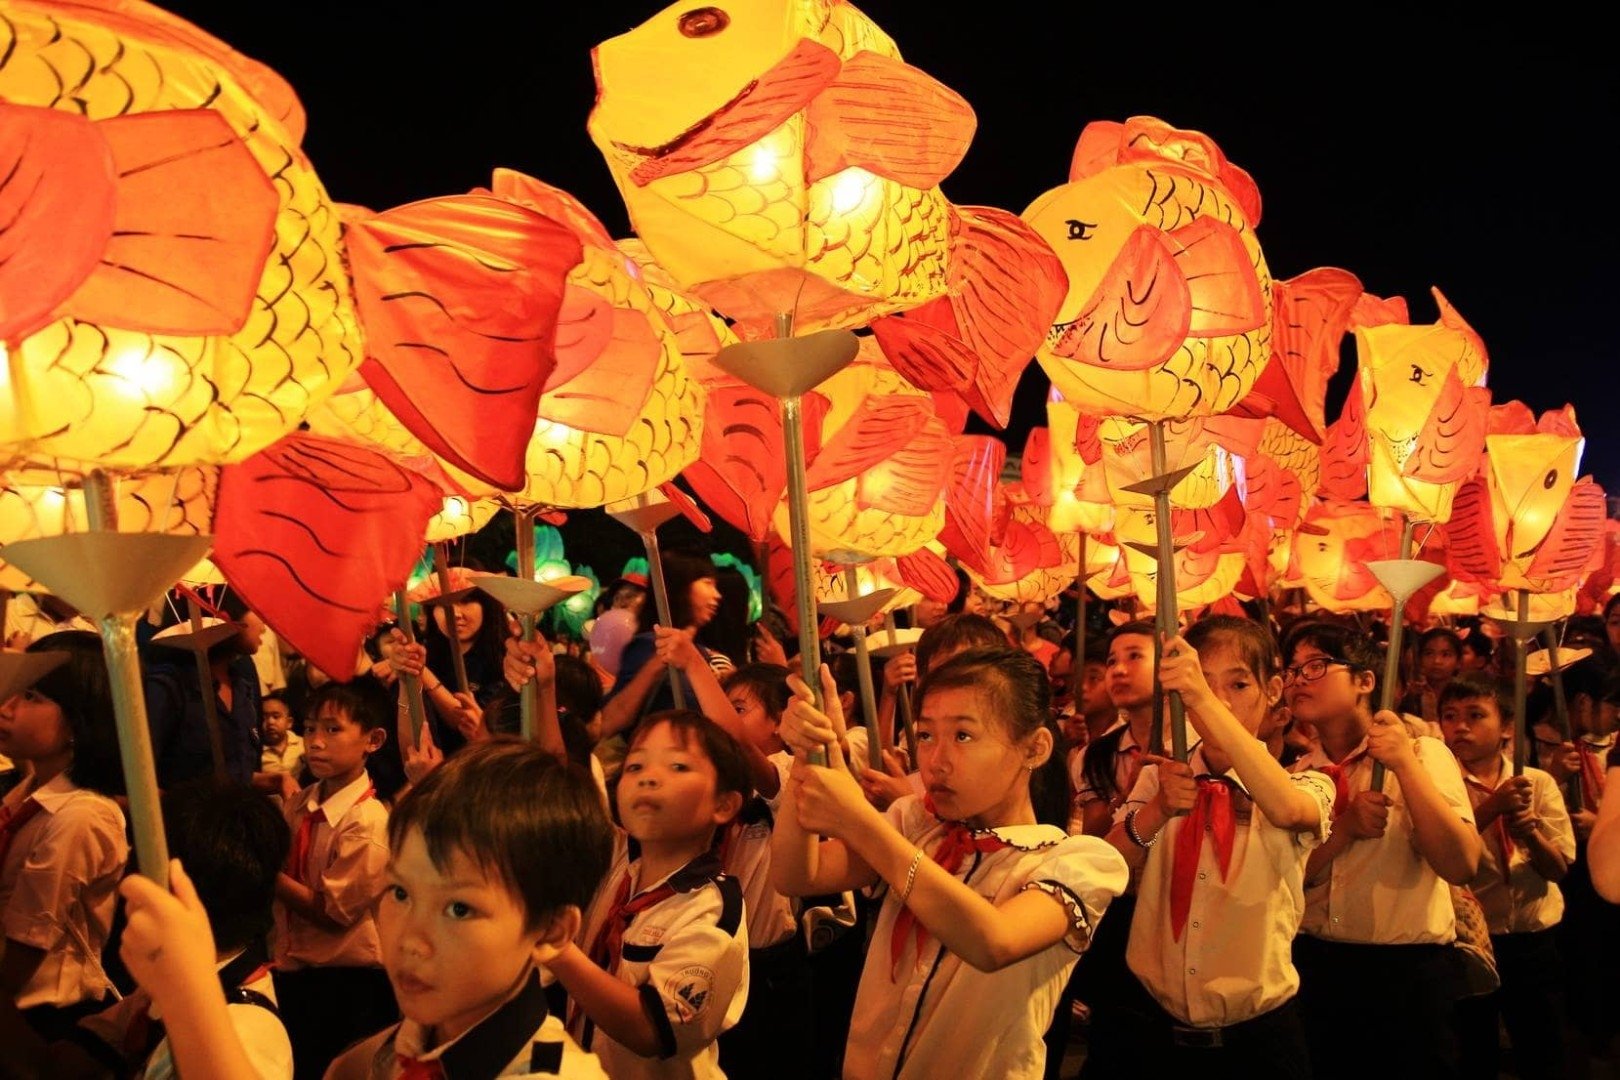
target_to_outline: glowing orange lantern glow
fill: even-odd
[[[1043,194],[1022,214],[1060,257],[1068,278],[1068,294],[1037,357],[1063,396],[1084,410],[1104,415],[1125,414],[1145,421],[1226,412],[1250,390],[1271,354],[1272,312],[1270,275],[1253,231],[1260,218],[1260,196],[1250,176],[1228,162],[1214,142],[1200,133],[1175,129],[1152,117],[1137,117],[1123,123],[1095,122],[1081,132],[1066,185]]]

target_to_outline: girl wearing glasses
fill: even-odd
[[[1316,728],[1320,745],[1293,764],[1295,773],[1313,769],[1335,779],[1334,823],[1328,840],[1311,853],[1306,868],[1306,909],[1293,954],[1303,982],[1299,998],[1316,1077],[1364,1075],[1367,1058],[1344,1045],[1345,1032],[1376,1032],[1381,1056],[1410,1075],[1447,1076],[1456,1073],[1451,1018],[1455,989],[1455,915],[1447,883],[1466,885],[1476,870],[1482,848],[1461,774],[1446,746],[1390,711],[1372,712],[1382,661],[1376,649],[1359,633],[1334,623],[1308,622],[1293,626],[1283,642],[1285,696],[1293,715]],[[1371,787],[1375,762],[1387,769],[1382,792]]]

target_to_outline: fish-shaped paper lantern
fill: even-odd
[[[1053,388],[1047,402],[1049,468],[1052,506],[1049,524],[1057,533],[1081,531],[1094,535],[1112,531],[1115,511],[1113,498],[1107,484],[1097,418],[1085,416]],[[1029,477],[1027,456],[1024,477]]]
[[[1260,216],[1259,192],[1249,175],[1230,163],[1207,135],[1177,129],[1149,116],[1121,122],[1095,122],[1086,126],[1075,149],[1068,183],[1039,197],[1022,215],[1059,255],[1068,277],[1068,294],[1037,357],[1063,396],[1087,412],[1151,420],[1226,412],[1249,392],[1272,353],[1272,281],[1254,232]]]
[[[1393,322],[1356,328],[1359,364],[1358,381],[1368,446],[1368,499],[1374,506],[1403,511],[1416,520],[1441,524],[1449,519],[1457,485],[1477,471],[1485,437],[1490,396],[1484,385],[1488,362],[1484,343],[1437,290],[1432,290],[1441,314],[1433,326],[1412,326]]]
[[[555,369],[545,384],[527,453],[525,484],[513,498],[519,503],[560,508],[589,508],[629,499],[665,484],[699,455],[704,399],[702,388],[686,371],[677,334],[643,282],[641,268],[613,243],[602,224],[572,196],[540,181],[509,170],[496,171],[492,194],[566,224],[583,246],[583,258],[569,274],[558,328]]]
[[[1294,557],[1301,580],[1312,601],[1325,610],[1335,612],[1390,610],[1394,601],[1366,566],[1366,562],[1398,558],[1401,528],[1369,504],[1321,500],[1306,513],[1304,526],[1294,535]]]
[[[936,414],[931,396],[911,386],[884,363],[868,339],[863,339],[863,359],[830,377],[813,392],[826,401],[818,438],[807,436],[807,443],[819,446],[809,456],[807,472],[810,534],[815,555],[843,562],[909,554],[935,539],[944,521],[944,489],[950,475],[952,435]],[[779,535],[790,536],[786,504],[779,505],[774,522]]]
[[[792,313],[797,331],[853,326],[945,295],[951,211],[937,184],[962,160],[976,126],[973,112],[959,95],[900,59],[895,43],[854,6],[835,0],[731,0],[722,7],[678,2],[593,51],[598,94],[587,127],[615,177],[638,235],[674,279],[739,324],[743,338],[773,336],[775,315]]]
[[[1486,457],[1481,474],[1460,487],[1448,534],[1451,540],[1450,561],[1453,576],[1504,590],[1527,591],[1533,594],[1560,594],[1576,589],[1605,538],[1606,500],[1603,490],[1589,477],[1577,478],[1584,441],[1572,408],[1546,412],[1537,421],[1523,404],[1514,402],[1490,410],[1491,433],[1485,437]]]
[[[274,73],[186,23],[144,3],[101,4],[8,0],[0,10],[0,172],[18,179],[0,195],[0,218],[12,226],[0,247],[0,348],[9,354],[9,377],[0,388],[0,458],[89,462],[123,471],[240,461],[292,429],[361,362],[362,352],[340,241],[339,216],[299,146],[304,117],[292,90]]]

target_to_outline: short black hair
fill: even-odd
[[[595,781],[582,768],[559,760],[530,742],[499,735],[464,747],[407,793],[389,817],[390,847],[397,853],[412,830],[420,831],[433,864],[443,873],[458,852],[503,884],[524,909],[526,929],[532,931],[569,906],[585,909],[610,866],[614,840],[613,828]]]
[[[1453,678],[1443,687],[1438,697],[1436,708],[1442,712],[1447,704],[1454,702],[1482,699],[1493,701],[1503,725],[1512,723],[1516,712],[1513,686],[1509,682],[1469,673]]]
[[[306,700],[302,719],[309,721],[318,717],[323,707],[330,704],[340,713],[356,723],[367,733],[380,728],[385,729],[392,717],[393,709],[386,690],[374,679],[356,678],[346,683],[328,682],[313,691]]]
[[[121,795],[125,790],[114,705],[101,637],[88,631],[74,630],[51,633],[28,645],[27,653],[66,652],[67,659],[35,682],[31,688],[60,707],[73,739],[73,759],[67,770],[69,778],[76,786],[110,796]]]
[[[1423,631],[1417,640],[1417,650],[1420,656],[1425,647],[1434,641],[1441,640],[1450,641],[1454,653],[1460,657],[1462,650],[1462,637],[1451,629],[1443,626],[1436,626]]]
[[[752,777],[742,745],[730,733],[702,714],[690,709],[673,709],[651,713],[642,720],[629,741],[627,752],[633,752],[652,730],[662,724],[670,726],[683,745],[697,743],[701,752],[714,766],[717,775],[716,794],[736,792],[746,801],[753,792]]]
[[[170,854],[181,860],[207,913],[219,951],[241,949],[271,930],[271,910],[277,878],[288,856],[291,838],[287,823],[268,798],[241,781],[205,776],[174,785],[163,793],[162,812]]]
[[[728,693],[734,689],[743,689],[753,693],[770,716],[780,718],[792,697],[786,681],[790,673],[789,668],[769,663],[751,663],[735,670],[724,679],[723,686]],[[845,653],[834,659],[840,660],[846,656],[853,658],[853,654]],[[838,688],[841,693],[846,688],[840,683]]]
[[[933,665],[935,657],[942,652],[953,652],[984,648],[1003,648],[1010,647],[1007,635],[985,616],[961,612],[945,616],[924,630],[915,649],[917,668],[920,676],[926,675]]]
[[[569,760],[577,765],[588,767],[593,744],[588,728],[601,707],[603,697],[602,682],[590,664],[579,658],[563,654],[554,657],[556,707],[559,725]]]
[[[1147,636],[1157,646],[1159,635],[1156,623],[1150,620],[1136,620],[1113,627],[1107,635],[1107,646],[1110,650],[1115,640],[1123,636]]]
[[[1296,650],[1302,645],[1311,645],[1330,658],[1346,663],[1352,672],[1371,672],[1375,678],[1370,701],[1377,702],[1382,676],[1383,658],[1379,649],[1362,633],[1339,623],[1323,620],[1304,620],[1292,624],[1285,635],[1282,644],[1282,658],[1285,665],[1291,664]]]

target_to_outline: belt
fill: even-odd
[[[1223,1028],[1195,1028],[1172,1025],[1170,1029],[1172,1044],[1178,1047],[1215,1049],[1223,1046]]]

